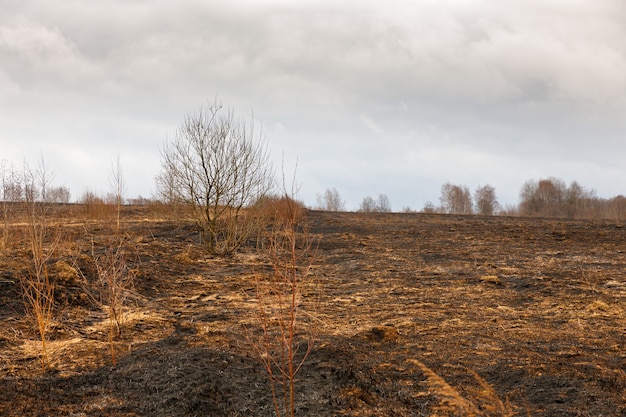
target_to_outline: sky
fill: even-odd
[[[217,98],[239,116],[260,126],[275,165],[297,179],[300,199],[312,207],[327,188],[336,188],[350,210],[357,209],[365,196],[387,195],[394,210],[421,209],[428,200],[438,205],[441,185],[447,182],[474,188],[488,184],[494,187],[501,205],[517,204],[523,182],[551,177],[577,182],[606,199],[626,192],[626,3],[622,0],[358,0],[233,0],[228,2],[207,0],[67,0],[60,4],[46,0],[0,0],[0,158],[18,164],[43,158],[55,174],[55,184],[68,187],[76,200],[87,190],[105,195],[110,189],[111,168],[119,155],[128,198],[155,196],[154,178],[161,168],[160,149],[172,137],[184,117]]]

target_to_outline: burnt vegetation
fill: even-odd
[[[45,261],[48,280],[54,287],[53,313],[46,329],[46,369],[42,374],[40,336],[24,305],[18,277],[28,272],[33,257],[25,214],[16,209],[8,225],[10,239],[0,257],[0,415],[184,416],[199,415],[272,415],[277,406],[270,385],[277,381],[277,401],[282,401],[283,386],[288,388],[286,413],[304,416],[396,416],[623,415],[626,397],[625,312],[626,289],[624,245],[626,230],[620,221],[401,213],[345,213],[297,210],[298,224],[306,224],[306,230],[271,228],[294,206],[292,200],[266,198],[265,213],[274,217],[260,237],[271,251],[263,253],[255,236],[230,257],[210,255],[197,233],[193,216],[171,220],[162,205],[121,206],[120,227],[125,237],[110,244],[118,225],[115,206],[96,219],[87,205],[52,205],[46,217],[56,233],[45,238],[42,246],[55,242],[55,249]],[[282,323],[267,315],[281,308],[275,290],[258,290],[259,282],[272,283],[277,239],[308,239],[303,261],[284,270],[302,277],[294,297],[289,299]],[[133,275],[133,284],[118,312],[125,331],[112,333],[106,297],[94,302],[101,276],[93,255],[117,257]],[[269,355],[279,355],[282,348],[262,350],[250,344],[267,336],[273,325],[290,329],[298,370],[293,391],[280,366],[268,377]],[[307,326],[291,328],[291,314],[296,312]]]

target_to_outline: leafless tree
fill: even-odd
[[[495,188],[490,185],[483,186],[479,186],[474,193],[474,197],[475,209],[477,214],[486,215],[493,215],[499,208],[499,204],[496,195]]]
[[[586,217],[593,217],[592,207],[594,201],[597,201],[595,190],[588,190],[575,181],[572,181],[565,192],[565,205],[566,203],[565,212],[566,216],[579,218]]]
[[[385,194],[379,194],[375,210],[377,212],[391,212],[392,210],[390,202],[388,196]]]
[[[618,219],[622,220],[626,219],[626,199],[623,195],[619,195],[605,202],[606,207],[607,206],[605,218]]]
[[[444,213],[453,214],[472,214],[472,198],[469,189],[465,186],[454,185],[448,182],[441,186],[440,202]]]
[[[374,212],[376,211],[376,207],[377,205],[375,199],[370,196],[366,196],[362,201],[358,210],[358,211],[363,212]]]
[[[56,187],[50,187],[47,198],[48,198],[48,203],[61,203],[65,204],[69,203],[71,195],[69,188],[62,186],[58,186]]]
[[[547,216],[551,217],[558,216],[564,216],[564,202],[566,191],[565,183],[561,180],[556,178],[550,178],[537,181],[530,180],[523,185],[520,194],[520,212],[522,215],[535,216]]]
[[[327,211],[345,211],[345,202],[344,202],[336,188],[333,187],[332,189],[326,189],[323,195],[317,194],[317,209]]]
[[[437,212],[437,208],[435,206],[431,201],[427,201],[422,209],[422,212],[425,213],[435,213]]]
[[[159,188],[173,192],[172,198],[190,205],[193,210],[203,243],[211,253],[219,255],[231,254],[240,247],[255,227],[253,216],[246,216],[245,209],[268,193],[273,183],[273,175],[266,144],[261,135],[255,136],[253,121],[246,123],[235,118],[232,110],[226,109],[217,100],[196,112],[188,114],[180,125],[172,140],[166,143],[161,152],[162,172],[157,178]]]
[[[385,194],[379,194],[378,199],[374,199],[373,197],[369,196],[364,197],[358,210],[358,211],[363,212],[391,212],[391,205],[388,196]]]

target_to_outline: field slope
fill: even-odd
[[[316,297],[315,309],[308,312],[316,324],[316,344],[297,380],[297,416],[511,416],[626,416],[626,229],[619,222],[530,218],[397,214],[331,213],[310,211],[306,214],[316,248],[304,293]],[[137,272],[134,291],[125,319],[125,333],[116,341],[117,367],[110,367],[105,315],[83,293],[84,279],[74,271],[80,266],[89,280],[88,255],[106,244],[110,228],[100,221],[66,218],[61,228],[65,239],[51,270],[56,283],[57,312],[50,336],[50,357],[53,370],[42,376],[36,334],[25,314],[19,291],[19,274],[25,273],[28,254],[17,224],[13,229],[13,244],[0,254],[0,416],[214,416],[272,415],[268,379],[246,340],[245,329],[253,324],[255,305],[251,292],[254,274],[266,269],[266,261],[251,247],[231,258],[210,258],[202,249],[191,224],[160,220],[147,209],[127,213],[123,224],[131,267]]]

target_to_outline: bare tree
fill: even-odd
[[[375,209],[376,212],[391,212],[392,210],[390,202],[388,196],[385,194],[379,194]]]
[[[190,205],[193,210],[203,243],[211,253],[219,255],[231,254],[240,247],[250,234],[255,226],[252,216],[246,216],[245,209],[268,193],[272,186],[273,176],[266,145],[261,135],[255,136],[253,121],[247,124],[234,118],[233,110],[224,109],[221,103],[216,100],[208,106],[186,116],[173,137],[161,151],[163,169],[157,180],[160,189],[173,192],[172,198]]]
[[[606,213],[604,217],[608,218],[617,219],[626,219],[626,199],[623,195],[619,195],[612,198],[607,201],[605,201],[604,205],[607,206]]]
[[[425,213],[436,213],[437,211],[437,209],[434,204],[430,201],[426,201],[422,209],[422,212]]]
[[[358,211],[363,212],[391,212],[391,205],[388,196],[385,194],[379,194],[378,199],[374,199],[373,197],[369,196],[364,197],[363,201],[362,201]]]
[[[375,200],[370,196],[366,196],[361,203],[359,208],[358,211],[363,212],[374,212],[376,211],[376,207],[377,205]]]
[[[323,195],[317,194],[317,209],[327,211],[345,211],[345,202],[344,202],[336,188],[333,187],[332,189],[326,189]]]
[[[492,215],[498,210],[499,206],[495,192],[495,188],[490,185],[483,186],[479,186],[474,193],[474,197],[475,209],[477,214],[486,215]]]
[[[590,190],[586,189],[575,181],[573,181],[567,189],[565,193],[565,203],[566,205],[565,210],[567,217],[592,217],[591,209],[593,201],[597,200],[595,190]]]
[[[71,195],[69,188],[62,186],[56,187],[50,187],[47,198],[48,198],[48,203],[61,203],[65,204],[69,203]]]
[[[448,182],[441,187],[440,202],[444,213],[453,214],[472,214],[472,198],[469,189],[465,186],[454,185]]]
[[[520,212],[523,215],[536,216],[564,216],[564,203],[566,191],[565,183],[561,180],[556,178],[549,178],[536,181],[530,180],[523,185],[520,194]]]

